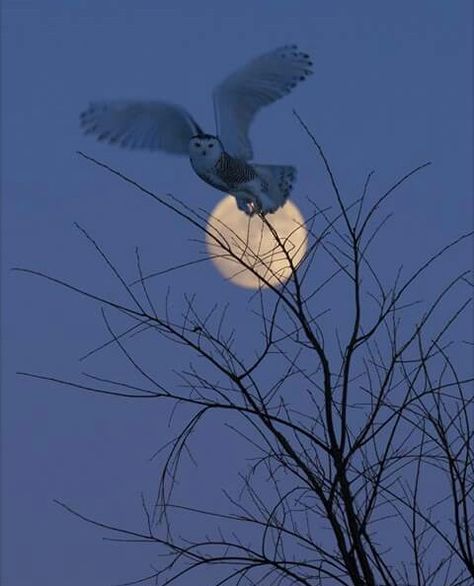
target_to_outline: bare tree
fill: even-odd
[[[75,382],[31,373],[23,374],[96,393],[167,402],[184,409],[186,419],[165,451],[156,502],[143,504],[145,522],[131,529],[89,517],[60,501],[66,510],[123,540],[154,543],[160,556],[156,571],[132,583],[178,584],[188,575],[216,584],[275,584],[383,586],[468,585],[474,578],[474,555],[472,543],[473,464],[470,375],[467,364],[459,365],[450,338],[452,326],[469,312],[471,284],[467,270],[443,283],[424,306],[413,297],[418,283],[438,260],[469,241],[467,233],[433,254],[409,277],[398,270],[387,287],[370,258],[371,247],[388,217],[379,216],[390,195],[430,163],[409,171],[378,197],[369,196],[372,173],[368,175],[360,197],[350,202],[344,197],[323,149],[305,124],[298,118],[324,165],[336,201],[332,209],[321,209],[313,202],[314,214],[300,229],[308,230],[308,248],[302,262],[296,267],[290,241],[281,239],[272,226],[272,216],[261,216],[259,221],[271,231],[275,242],[272,254],[283,255],[291,269],[291,278],[285,282],[273,271],[271,260],[252,250],[240,234],[224,237],[219,229],[211,228],[204,213],[192,209],[172,197],[160,197],[114,169],[82,154],[194,226],[201,238],[211,239],[217,252],[259,276],[263,287],[254,296],[255,313],[262,329],[259,348],[243,348],[236,344],[231,314],[222,306],[203,314],[194,295],[186,298],[186,312],[175,315],[167,304],[153,300],[148,284],[155,273],[145,274],[137,251],[137,276],[123,276],[99,244],[81,227],[130,300],[125,304],[36,271],[20,269],[41,276],[99,303],[108,338],[104,345],[114,345],[144,383],[94,377]],[[234,431],[247,440],[255,458],[246,470],[243,463],[239,493],[227,493],[228,510],[202,510],[174,500],[172,492],[187,454],[193,451],[193,431],[216,414],[227,421]],[[180,383],[170,388],[155,378],[129,346],[130,335],[146,330],[190,351],[198,360],[180,371]],[[331,307],[332,315],[343,314],[343,324],[326,323],[318,299],[328,286],[344,289],[345,307]],[[203,520],[203,535],[178,536],[173,523],[183,515],[199,515]]]

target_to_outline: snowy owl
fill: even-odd
[[[259,109],[274,102],[287,94],[312,73],[312,63],[308,55],[299,51],[296,45],[287,45],[256,58],[221,82],[213,91],[213,99],[217,136],[205,133],[188,112],[180,106],[160,101],[134,101],[120,100],[93,102],[81,116],[81,124],[86,134],[93,133],[100,140],[134,149],[162,150],[171,153],[189,156],[192,167],[198,176],[216,189],[233,195],[236,199],[238,208],[249,215],[272,213],[284,204],[289,196],[296,174],[294,167],[288,166],[255,164],[250,162],[253,158],[253,151],[248,135],[250,125]]]

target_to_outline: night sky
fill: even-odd
[[[372,255],[387,279],[402,262],[408,271],[472,226],[472,9],[471,1],[409,0],[382,2],[375,0],[215,1],[167,0],[123,2],[104,1],[4,0],[2,30],[2,396],[2,582],[5,586],[110,584],[146,576],[154,559],[151,547],[103,542],[101,531],[75,520],[52,502],[58,498],[101,520],[131,525],[142,523],[141,492],[152,496],[160,464],[152,455],[171,435],[169,406],[100,397],[19,377],[17,370],[77,380],[83,372],[127,378],[129,368],[111,348],[83,362],[78,359],[107,338],[97,305],[43,280],[10,271],[19,266],[42,271],[100,294],[125,300],[123,293],[97,254],[73,223],[79,223],[100,243],[129,280],[136,278],[135,247],[139,247],[147,273],[199,258],[203,249],[193,228],[112,175],[77,156],[79,149],[123,172],[158,194],[172,193],[191,207],[211,211],[222,195],[196,178],[187,159],[161,153],[133,152],[101,144],[81,134],[78,115],[93,100],[121,98],[162,99],[185,105],[207,131],[215,132],[210,91],[220,80],[255,56],[291,42],[313,57],[315,73],[289,96],[261,112],[251,130],[257,161],[297,165],[299,175],[292,199],[306,216],[312,212],[308,197],[323,207],[335,205],[320,159],[292,112],[294,108],[324,146],[345,196],[351,200],[359,194],[367,173],[374,168],[373,193],[380,193],[405,172],[429,160],[433,164],[400,189],[385,210],[394,213]],[[158,306],[169,293],[173,310],[179,313],[185,294],[194,294],[203,313],[216,303],[229,303],[230,321],[238,325],[237,337],[251,348],[258,331],[248,304],[252,294],[222,279],[209,262],[153,279],[152,291]],[[190,463],[183,472],[178,492],[182,502],[194,497],[203,507],[220,501],[221,487],[232,487],[248,448],[220,422],[215,420],[195,437],[197,469]],[[143,336],[136,343],[161,379],[172,385],[175,370],[188,366],[189,355]],[[433,294],[445,272],[452,275],[470,263],[464,246],[428,274],[416,295],[421,299]],[[461,338],[470,327],[467,319],[456,331]],[[330,303],[345,305],[341,296]]]

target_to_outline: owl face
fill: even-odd
[[[194,136],[189,143],[189,151],[190,157],[194,160],[206,161],[210,163],[215,163],[221,155],[223,151],[223,147],[218,138],[211,135],[203,135],[199,136]]]

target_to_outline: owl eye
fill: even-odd
[[[212,144],[211,142],[209,145],[209,148],[213,148],[214,146],[213,142]]]
[[[194,144],[196,147],[200,147],[201,145],[201,143],[199,142],[195,142]]]

